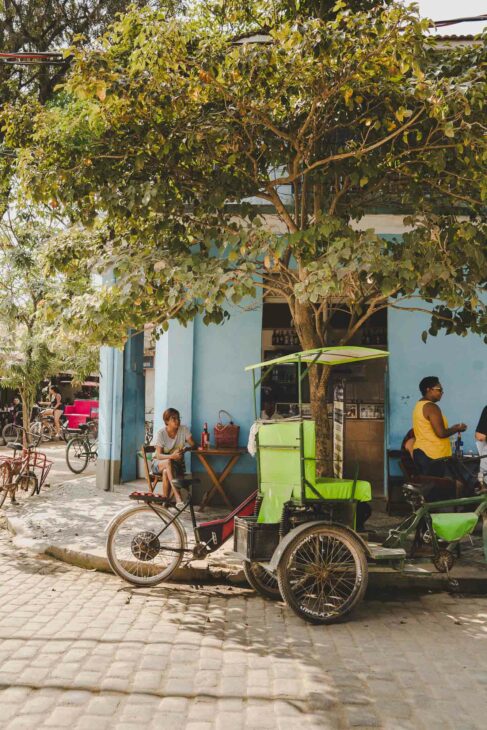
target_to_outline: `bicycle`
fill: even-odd
[[[402,490],[406,501],[411,505],[412,511],[398,526],[389,530],[389,534],[381,546],[385,548],[402,549],[408,559],[414,559],[418,548],[424,545],[430,547],[430,557],[438,572],[449,574],[455,562],[455,554],[461,540],[471,534],[480,520],[483,522],[484,541],[484,553],[487,561],[487,490],[483,489],[473,496],[431,502],[427,502],[421,490],[412,484],[404,484]],[[472,511],[454,512],[455,508],[468,509]],[[445,508],[449,512],[442,512]]]
[[[22,423],[22,417],[11,410],[10,408],[7,412],[4,412],[1,436],[5,445],[9,445],[10,443],[19,441],[21,437],[21,432],[20,428]]]
[[[68,427],[68,420],[66,416],[61,416],[60,423],[60,430],[58,435],[56,432],[54,418],[52,415],[46,415],[42,410],[31,424],[31,432],[37,439],[37,445],[42,441],[47,442],[55,439],[59,436],[66,442],[68,441],[70,434]]]
[[[45,483],[53,462],[47,459],[44,453],[36,451],[36,447],[33,443],[24,448],[20,443],[11,444],[15,454],[11,457],[5,456],[0,456],[0,507],[2,507],[9,493],[12,503],[18,503],[26,498],[40,493],[40,490]],[[22,452],[20,456],[16,456],[17,450]]]
[[[232,536],[235,516],[248,516],[254,513],[256,498],[256,491],[225,518],[197,524],[190,489],[196,479],[172,480],[183,498],[183,506],[174,508],[175,512],[170,511],[173,507],[168,499],[150,492],[133,492],[129,498],[142,503],[123,509],[107,526],[107,557],[112,570],[123,579],[136,586],[153,586],[169,578],[187,557],[187,563],[194,559],[201,559],[217,549]],[[195,544],[192,548],[188,548],[186,531],[179,517],[186,511],[190,512]]]
[[[92,421],[80,425],[81,434],[74,437],[69,440],[66,447],[66,462],[68,467],[73,473],[78,474],[82,473],[86,468],[90,460],[96,462],[98,454],[98,443],[97,439],[98,433],[98,425],[96,421]]]

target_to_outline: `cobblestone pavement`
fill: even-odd
[[[365,601],[350,622],[330,627],[313,627],[301,621],[282,605],[264,601],[249,591],[238,587],[177,585],[135,590],[111,576],[82,570],[13,550],[7,534],[0,529],[0,728],[70,728],[74,730],[145,730],[186,728],[192,730],[256,728],[326,728],[455,729],[484,728],[487,711],[487,599],[440,594]]]

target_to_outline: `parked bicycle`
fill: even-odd
[[[13,441],[17,441],[18,433],[17,426],[22,426],[22,408],[20,399],[15,399],[13,404],[10,407],[3,409],[0,416],[2,425],[1,435],[4,443],[7,444]]]
[[[252,494],[238,507],[224,518],[197,524],[191,493],[191,484],[200,480],[180,479],[174,481],[183,499],[183,505],[170,511],[171,504],[168,499],[150,492],[133,492],[129,497],[141,504],[131,505],[114,517],[107,527],[107,557],[112,570],[126,581],[138,586],[153,586],[169,578],[180,565],[185,557],[187,562],[193,559],[201,559],[217,549],[233,535],[235,517],[253,515],[256,501],[256,491]],[[195,545],[188,549],[186,532],[180,518],[186,510],[190,513],[195,541]]]
[[[86,468],[90,461],[96,462],[98,454],[98,421],[90,421],[85,424],[81,424],[79,428],[81,433],[68,441],[66,449],[66,462],[68,467],[73,473],[78,474],[82,473]]]
[[[38,494],[45,483],[53,462],[47,459],[45,454],[36,450],[35,446],[31,444],[25,447],[20,443],[10,444],[14,451],[13,456],[0,456],[0,507],[2,507],[8,495],[13,503],[21,502],[28,497]],[[18,427],[23,431],[22,427]]]

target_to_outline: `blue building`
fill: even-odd
[[[152,372],[144,368],[144,344],[143,333],[130,338],[123,352],[102,347],[100,390],[100,437],[97,482],[100,489],[111,489],[114,483],[134,480],[137,475],[137,452],[143,442],[145,412],[153,409],[155,431],[162,426],[162,411],[171,405],[181,411],[183,423],[190,425],[196,441],[205,421],[209,424],[211,434],[221,408],[228,411],[240,428],[240,446],[245,446],[254,416],[250,375],[244,371],[245,366],[281,352],[299,349],[294,338],[287,306],[277,299],[265,299],[235,305],[226,324],[205,326],[199,317],[185,328],[174,321],[155,343]],[[354,372],[338,373],[346,382],[347,418],[345,433],[345,471],[353,474],[358,463],[361,476],[372,481],[375,494],[383,494],[387,488],[385,453],[390,448],[398,448],[411,423],[412,408],[419,396],[418,383],[424,375],[439,375],[445,389],[441,407],[450,422],[464,421],[470,426],[464,437],[465,449],[475,449],[473,434],[481,410],[487,401],[487,362],[485,345],[481,337],[473,334],[465,337],[439,335],[422,343],[421,334],[428,324],[427,314],[390,309],[382,318],[367,324],[354,344],[388,347],[390,360],[372,362]],[[255,486],[255,461],[248,455],[243,455],[228,480],[228,490],[235,503]],[[367,216],[362,223],[364,227],[373,227],[384,235],[399,236],[404,230],[401,216]],[[277,410],[291,409],[294,397],[291,382],[277,383]],[[198,460],[193,457],[190,470],[200,471]],[[202,474],[202,489],[208,486],[206,474]],[[147,389],[145,379],[150,377],[154,385]],[[414,306],[429,307],[426,303],[417,302]],[[223,465],[215,460],[216,471]]]

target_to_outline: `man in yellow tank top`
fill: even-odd
[[[419,385],[422,397],[414,407],[412,418],[415,438],[413,457],[415,465],[421,475],[447,477],[452,477],[446,462],[436,460],[453,455],[449,438],[456,433],[465,431],[468,426],[464,423],[458,423],[450,427],[438,404],[443,394],[443,389],[437,376],[429,376],[422,379]]]

